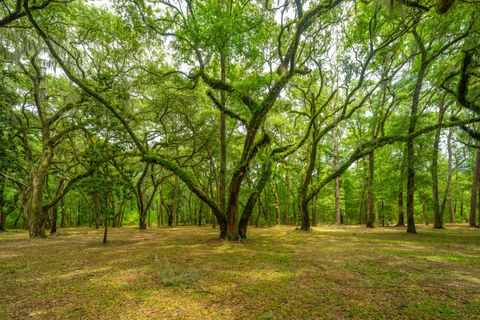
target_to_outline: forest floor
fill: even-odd
[[[193,227],[153,228],[143,231],[132,228],[110,229],[109,245],[101,245],[102,231],[91,229],[61,229],[58,235],[40,240],[28,240],[24,231],[11,231],[0,235],[0,319],[325,319],[480,319],[480,229],[470,229],[465,226],[447,226],[447,230],[432,230],[430,226],[419,226],[417,235],[406,234],[403,228],[388,227],[369,230],[362,227],[319,227],[308,233],[297,231],[292,227],[249,228],[249,240],[236,243],[225,242],[217,239],[217,231],[208,226]]]

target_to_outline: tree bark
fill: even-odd
[[[43,207],[43,192],[48,169],[53,155],[53,151],[50,145],[44,145],[43,150],[37,170],[32,175],[32,190],[31,197],[30,220],[30,238],[46,238],[44,225],[45,219]]]
[[[258,215],[254,225],[258,226],[258,220],[260,216],[260,211],[261,205],[260,200],[260,196],[264,189],[270,177],[271,173],[271,163],[269,159],[264,162],[262,170],[261,175],[257,181],[254,190],[250,195],[244,208],[239,222],[238,229],[238,234],[241,239],[246,239],[247,235],[247,229],[250,218],[253,211],[256,203],[258,202]],[[278,211],[280,207],[278,203]],[[267,195],[265,192],[265,196]]]
[[[136,189],[135,191],[137,203],[137,208],[139,216],[139,229],[144,231],[147,227],[147,216],[148,212],[147,203],[147,196],[145,188],[146,186],[146,179],[147,175],[150,165],[147,163],[143,163],[142,173],[135,187]]]

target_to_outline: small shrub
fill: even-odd
[[[160,259],[157,255],[154,262],[155,264],[155,270],[157,279],[160,284],[164,286],[170,286],[186,288],[190,288],[195,287],[199,279],[198,271],[190,270],[182,270],[184,271],[174,270],[169,260],[166,258]]]

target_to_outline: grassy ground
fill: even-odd
[[[377,228],[371,231],[360,227],[332,228],[322,227],[305,234],[290,227],[280,227],[259,229],[251,228],[248,241],[233,244],[217,240],[217,231],[207,227],[152,228],[144,232],[131,228],[111,229],[109,245],[101,245],[102,232],[90,229],[64,229],[59,235],[43,240],[27,240],[24,232],[10,232],[0,235],[0,319],[324,319],[480,319],[480,230],[449,226],[447,230],[435,230],[420,226],[418,235],[410,235],[397,228]]]

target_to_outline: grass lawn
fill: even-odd
[[[110,229],[110,243],[105,246],[101,244],[102,231],[91,229],[61,229],[59,235],[41,240],[28,240],[25,232],[11,231],[0,235],[0,319],[341,319],[480,319],[480,229],[470,229],[465,226],[447,226],[448,230],[433,230],[429,227],[418,226],[418,235],[406,234],[402,228],[379,228],[368,230],[362,227],[329,228],[321,226],[306,234],[291,227],[249,228],[249,241],[233,243],[217,240],[218,231],[208,227],[193,227],[153,228],[142,232],[133,228]]]

